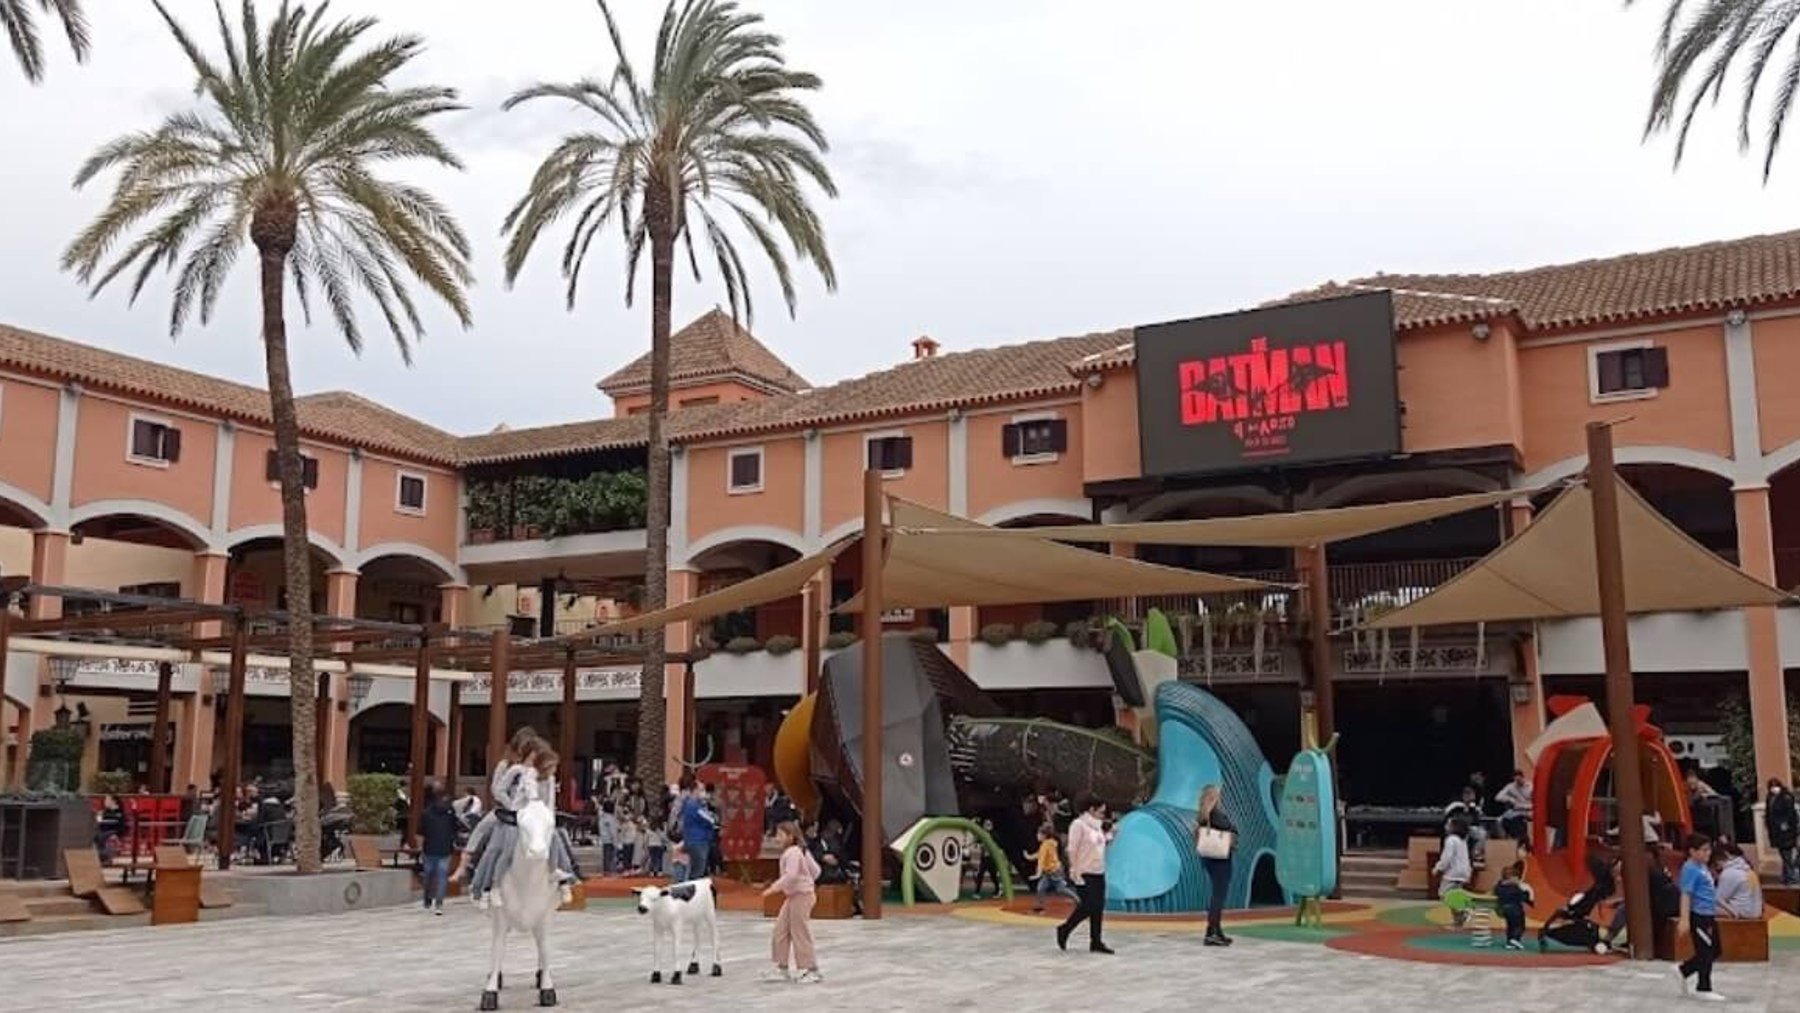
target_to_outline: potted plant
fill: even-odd
[[[724,646],[725,651],[733,655],[744,656],[762,649],[762,645],[756,638],[748,636],[740,636],[730,639]]]
[[[1020,631],[1021,636],[1029,645],[1041,645],[1056,637],[1059,631],[1056,624],[1046,621],[1040,620],[1025,624]]]
[[[789,635],[778,634],[770,637],[764,647],[770,655],[778,657],[791,653],[799,647],[799,639]]]
[[[118,796],[131,794],[136,789],[136,777],[129,772],[121,770],[110,770],[108,771],[98,771],[92,776],[89,787],[89,794],[103,796],[107,795]]]
[[[935,645],[940,641],[936,627],[926,627],[919,627],[909,631],[907,635],[913,642]]]
[[[350,776],[348,786],[352,816],[352,832],[359,835],[386,836],[394,832],[397,822],[396,804],[399,797],[400,778],[392,774],[378,773],[365,773]]]
[[[995,623],[984,626],[978,634],[980,640],[993,647],[1001,647],[1013,640],[1016,634],[1015,628],[1011,624]]]
[[[828,635],[824,642],[824,647],[829,650],[840,650],[848,648],[857,643],[859,638],[855,633],[847,631],[837,631]]]

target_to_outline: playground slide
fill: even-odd
[[[1278,822],[1273,795],[1273,773],[1244,723],[1220,700],[1200,688],[1180,682],[1166,682],[1155,689],[1155,706],[1159,727],[1157,791],[1150,803],[1122,818],[1108,856],[1108,904],[1112,909],[1143,913],[1191,912],[1204,909],[1210,888],[1193,844],[1200,791],[1208,784],[1222,785],[1225,807],[1238,828],[1232,875],[1226,898],[1227,908],[1249,907],[1259,866],[1274,864]],[[1293,901],[1284,888],[1284,903]]]
[[[1037,718],[958,717],[952,719],[948,733],[950,763],[959,781],[1012,801],[1040,784],[1050,786],[1068,799],[1099,798],[1115,809],[1131,808],[1147,799],[1155,779],[1156,757],[1112,731],[1083,728]]]
[[[1585,873],[1579,874],[1570,868],[1562,855],[1554,854],[1547,857],[1534,853],[1527,857],[1524,879],[1533,889],[1535,901],[1529,913],[1534,920],[1542,920],[1567,903],[1570,897],[1588,885]]]

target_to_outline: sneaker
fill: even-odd
[[[1089,948],[1090,952],[1107,955],[1112,955],[1116,952],[1103,943],[1092,943]]]
[[[440,917],[444,915],[444,909],[440,906],[435,908],[433,914]]]
[[[766,968],[759,976],[757,980],[762,983],[773,984],[790,982],[792,978],[786,968]]]
[[[1069,931],[1066,925],[1059,925],[1056,930],[1056,939],[1059,949],[1066,951]]]
[[[1718,992],[1709,991],[1697,991],[1693,993],[1693,998],[1697,1000],[1711,1002],[1725,1002],[1729,1000]]]
[[[472,898],[475,908],[480,911],[486,911],[490,909],[491,905],[490,898],[486,894]]]
[[[1230,944],[1221,937],[1208,935],[1203,938],[1202,945],[1208,947],[1224,947]]]
[[[1525,948],[1523,941],[1515,939],[1508,939],[1505,944],[1505,948],[1509,950],[1519,951],[1523,951]]]
[[[559,887],[560,901],[562,905],[568,905],[572,903],[574,898],[572,889],[569,885],[565,884]]]
[[[1678,964],[1675,969],[1677,973],[1680,990],[1680,994],[1685,995],[1689,994],[1688,980],[1688,976]]]
[[[796,978],[795,982],[799,984],[822,984],[824,980],[819,970],[806,970]]]

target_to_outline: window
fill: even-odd
[[[423,607],[417,603],[401,602],[390,602],[388,608],[388,620],[392,622],[412,625],[422,623],[424,614]]]
[[[1656,391],[1669,386],[1669,367],[1667,349],[1646,342],[1632,345],[1590,348],[1590,392],[1592,401],[1633,399],[1654,396]]]
[[[759,447],[733,449],[728,452],[728,493],[737,494],[760,492],[763,488],[763,450]]]
[[[868,467],[882,472],[885,476],[896,477],[903,474],[912,467],[912,439],[904,435],[892,433],[873,434],[866,439]]]
[[[650,411],[650,406],[646,404],[629,407],[626,412],[626,416],[637,416],[646,414]]]
[[[680,400],[679,405],[682,408],[713,405],[718,404],[720,399],[717,395],[711,396],[703,396]]]
[[[1016,417],[1014,422],[1004,426],[1002,432],[1003,455],[1018,465],[1053,461],[1067,449],[1068,431],[1066,419],[1039,417]]]
[[[425,511],[426,495],[426,478],[422,475],[400,471],[397,477],[396,508],[398,512],[417,515],[423,515]]]
[[[319,483],[319,466],[317,458],[301,452],[303,487],[308,490],[316,489]],[[269,482],[278,484],[280,480],[279,458],[276,451],[272,449],[266,452],[266,477]]]
[[[160,598],[179,599],[181,595],[181,584],[177,581],[160,581],[154,582],[122,586],[118,589],[120,594],[135,595]]]
[[[164,419],[138,415],[131,415],[129,423],[128,459],[135,463],[164,467],[179,461],[181,444],[180,431]]]

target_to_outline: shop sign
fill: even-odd
[[[1137,328],[1135,342],[1142,466],[1145,476],[1203,475],[1257,468],[1388,457],[1402,449],[1391,294],[1385,291]]]
[[[638,691],[641,681],[641,671],[637,669],[582,669],[577,672],[577,693],[584,691]],[[562,686],[562,673],[555,671],[514,672],[508,678],[508,695],[537,694],[560,694]],[[490,675],[476,675],[465,685],[464,696],[487,696],[491,694],[492,682]]]
[[[101,724],[98,738],[102,742],[141,742],[148,743],[153,741],[153,723],[132,723],[128,724]],[[166,725],[167,741],[175,741],[175,724],[171,722]]]

